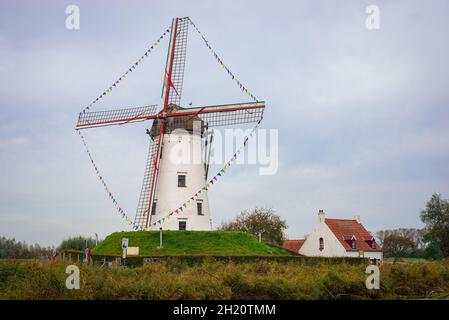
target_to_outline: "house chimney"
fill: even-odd
[[[325,214],[323,210],[319,210],[318,214],[319,222],[320,222],[324,223],[325,219]]]
[[[354,218],[357,222],[358,223],[360,224],[361,222],[360,215],[355,215]]]

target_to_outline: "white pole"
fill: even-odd
[[[162,248],[163,243],[162,236],[162,227],[160,227],[160,246],[158,247]]]

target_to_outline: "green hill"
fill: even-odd
[[[163,248],[158,248],[159,244],[159,231],[132,231],[128,232],[119,232],[113,233],[106,237],[92,252],[97,255],[113,255],[120,256],[122,253],[121,243],[123,238],[129,238],[129,247],[139,247],[139,256],[196,255],[227,256],[262,256],[285,255],[293,255],[295,254],[280,247],[258,242],[255,236],[244,232],[224,231],[163,231]]]

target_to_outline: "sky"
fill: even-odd
[[[334,0],[282,1],[7,1],[0,2],[0,235],[42,245],[56,245],[69,236],[98,234],[102,238],[114,231],[129,229],[115,209],[95,175],[82,144],[74,129],[78,113],[134,63],[170,24],[173,17],[189,16],[208,39],[223,61],[258,98],[267,102],[262,128],[278,130],[279,168],[275,175],[259,175],[259,165],[235,165],[209,192],[212,218],[214,227],[233,218],[243,210],[258,207],[272,207],[288,224],[287,235],[290,239],[301,238],[313,229],[320,208],[331,218],[351,218],[358,213],[369,231],[407,227],[422,228],[419,214],[434,191],[449,198],[449,60],[447,1],[340,1]],[[146,157],[148,122],[125,126],[86,130],[85,134],[95,159],[118,200],[133,218],[137,203]],[[183,96],[183,104],[207,105],[250,101],[221,69],[195,32],[190,28]],[[95,108],[101,110],[161,103],[161,89],[168,40],[153,52],[135,72]],[[66,29],[66,6],[74,4],[80,8],[80,30]],[[367,5],[378,5],[381,28],[373,30],[366,29]]]

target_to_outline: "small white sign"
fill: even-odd
[[[122,254],[123,259],[126,259],[127,250],[128,246],[128,238],[122,238],[122,244],[123,256]]]
[[[122,248],[125,249],[128,247],[128,238],[122,238]]]
[[[138,256],[139,254],[139,247],[128,247],[127,250],[127,255],[132,256]]]

